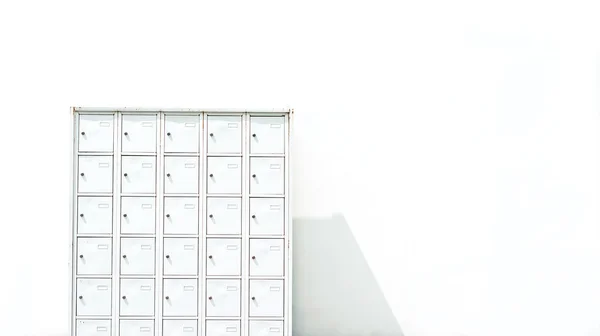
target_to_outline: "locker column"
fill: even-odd
[[[284,317],[286,296],[285,279],[287,275],[286,222],[286,166],[286,115],[276,116],[269,116],[258,114],[250,114],[248,135],[249,167],[247,178],[249,189],[249,210],[243,215],[247,216],[248,234],[244,239],[248,241],[248,259],[244,261],[248,266],[248,307],[247,312],[248,324],[247,328],[249,336],[282,336],[284,332]]]
[[[119,275],[116,302],[118,321],[112,335],[127,336],[152,336],[155,331],[156,252],[157,238],[156,219],[157,203],[157,189],[158,117],[157,113],[135,114],[119,113],[120,122],[119,126],[118,143],[119,150],[118,163],[117,194],[120,202],[115,206],[119,211],[116,242],[119,251],[115,254]]]
[[[94,114],[83,114],[75,113],[75,163],[76,177],[74,185],[75,200],[74,204],[73,239],[74,245],[72,253],[73,269],[73,281],[75,289],[72,305],[73,316],[72,328],[77,335],[110,335],[112,327],[112,298],[113,288],[112,284],[113,266],[113,178],[115,119],[114,113]]]

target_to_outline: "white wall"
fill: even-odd
[[[3,192],[1,251],[3,263],[0,320],[3,334],[17,336],[66,336],[68,299],[69,106],[292,107],[296,108],[294,183],[295,284],[294,335],[438,335],[442,336],[557,335],[582,336],[600,335],[600,229],[598,221],[598,163],[599,31],[595,3],[523,1],[513,3],[420,1],[398,4],[374,2],[280,2],[202,6],[120,2],[91,4],[72,0],[0,5],[2,121],[1,127]]]

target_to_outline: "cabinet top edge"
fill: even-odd
[[[123,112],[132,113],[165,112],[188,113],[279,113],[277,114],[286,113],[293,113],[294,110],[290,108],[249,108],[245,109],[235,108],[153,108],[131,107],[84,107],[76,106],[71,108],[73,113],[80,112]]]

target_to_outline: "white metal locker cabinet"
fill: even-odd
[[[78,185],[78,191],[81,193],[107,193],[112,192],[113,160],[112,156],[79,156],[79,163],[78,168],[79,172]]]
[[[119,336],[154,336],[154,320],[120,320],[120,331]]]
[[[78,320],[76,330],[76,336],[111,336],[111,320]]]
[[[241,325],[239,320],[206,320],[206,336],[241,336]]]
[[[196,316],[198,312],[198,288],[196,279],[165,279],[163,289],[164,293],[163,308],[163,316]]]
[[[157,138],[156,129],[156,115],[122,115],[122,136],[121,141],[123,153],[137,153],[135,152],[149,153],[156,152],[156,142]]]
[[[77,275],[110,275],[112,267],[112,243],[110,238],[78,238],[77,243],[78,258],[77,271]]]
[[[198,327],[197,329],[198,324],[197,320],[163,320],[163,336],[198,336]]]
[[[154,279],[121,279],[120,286],[120,316],[152,316],[154,312],[154,304],[155,300],[154,289]]]
[[[291,224],[290,142],[292,110],[153,109],[137,108],[73,108],[72,129],[71,249],[70,260],[71,277],[70,336],[287,336],[291,334]]]
[[[284,239],[260,239],[252,238],[250,241],[250,270],[249,272],[251,276],[268,276],[279,277],[284,275]]]
[[[251,137],[250,154],[283,154],[285,147],[285,121],[284,117],[251,117]]]
[[[206,243],[206,253],[207,257],[206,264],[206,274],[210,276],[241,276],[241,239],[237,238],[207,238]]]
[[[77,233],[89,235],[94,234],[99,235],[112,234],[112,228],[113,218],[112,197],[79,197],[77,200],[78,215],[77,220]]]
[[[199,201],[197,197],[165,197],[164,202],[164,218],[163,222],[164,234],[184,234],[197,235],[199,231]]]
[[[155,197],[121,197],[121,213],[120,220],[121,234],[127,235],[132,234],[141,235],[154,234],[156,229],[156,214]]]
[[[79,152],[112,152],[113,150],[114,129],[113,124],[113,114],[106,114],[104,115],[80,115],[79,120]]]
[[[199,152],[200,139],[201,117],[198,115],[165,115],[164,140],[164,149],[165,153],[194,153]]]
[[[215,317],[236,317],[240,316],[240,312],[241,292],[240,294],[241,285],[240,280],[226,279],[208,279],[206,282],[206,316]]]
[[[269,195],[280,195],[284,193],[284,162],[283,158],[275,158],[253,157],[250,160],[250,193],[254,195],[258,194]]]
[[[164,238],[164,275],[197,275],[198,271],[198,242],[197,238]]]
[[[254,320],[249,322],[249,336],[283,336],[283,321],[274,321],[258,320]]]
[[[127,238],[121,238],[121,259],[120,263],[121,269],[121,275],[153,275],[155,270],[155,238]]]
[[[241,154],[242,150],[242,116],[232,116],[210,115],[207,118],[207,129],[208,133],[207,146],[207,152],[210,154],[221,154],[225,153],[232,154]]]
[[[122,185],[121,192],[124,194],[151,194],[155,192],[156,184],[156,157],[152,156],[122,156]]]
[[[278,236],[284,234],[285,213],[284,212],[284,198],[250,198],[250,235],[270,235]]]
[[[242,200],[241,198],[219,197],[208,197],[206,203],[207,210],[206,229],[207,235],[238,235],[242,233],[242,215],[241,208]]]
[[[111,283],[110,279],[78,279],[76,287],[76,296],[77,301],[76,312],[77,316],[111,316]]]
[[[237,194],[241,193],[242,180],[241,179],[241,158],[237,157],[207,157],[207,164],[208,175],[207,182],[207,192],[210,194]]]
[[[198,193],[199,180],[198,173],[198,157],[186,157],[174,156],[172,157],[165,157],[164,167],[165,171],[164,186],[164,190],[165,194],[194,194]]]
[[[284,285],[283,280],[250,280],[249,292],[250,298],[250,317],[283,317],[284,303]]]

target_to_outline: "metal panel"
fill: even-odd
[[[241,325],[239,320],[206,320],[206,336],[237,336],[241,335]]]
[[[170,156],[164,158],[164,169],[165,173],[164,182],[164,194],[197,194],[199,185],[199,166],[197,157],[188,157]]]
[[[241,299],[240,286],[241,285],[240,280],[228,279],[208,279],[206,283],[206,317],[236,317],[240,316]]]
[[[241,157],[207,157],[207,171],[208,175],[207,180],[207,194],[240,194],[242,190],[241,175]]]
[[[238,235],[242,233],[242,210],[241,198],[213,197],[208,197],[206,203],[207,214],[206,223],[206,231],[208,235]]]
[[[251,157],[250,160],[250,193],[254,195],[284,195],[285,170],[284,158]]]
[[[121,297],[120,308],[120,316],[152,316],[154,312],[155,293],[154,292],[154,279],[121,279],[120,286],[120,293]]]
[[[241,276],[241,238],[207,238],[206,243],[206,275],[211,276]]]
[[[163,311],[163,316],[196,316],[198,313],[198,298],[197,294],[198,288],[196,279],[164,279],[164,286]]]
[[[198,238],[164,238],[164,243],[163,247],[164,251],[164,257],[163,261],[164,269],[164,275],[187,275],[196,276],[198,272]]]
[[[199,152],[199,147],[201,122],[201,118],[197,115],[168,115],[164,117],[164,153],[195,153]]]
[[[197,197],[164,197],[164,218],[163,222],[164,234],[184,234],[197,235],[199,231],[199,201]]]
[[[284,198],[258,198],[250,198],[250,218],[249,225],[250,235],[273,235],[275,236],[284,235],[285,213],[284,209],[285,205]]]

